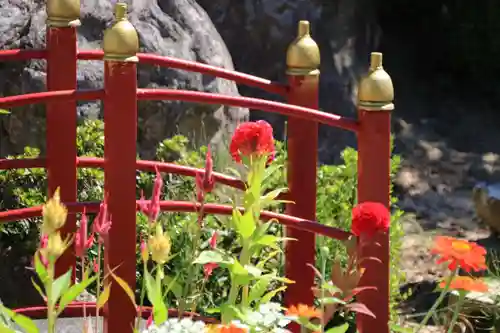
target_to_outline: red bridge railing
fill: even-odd
[[[42,102],[46,105],[46,158],[21,160],[0,159],[0,169],[45,167],[48,171],[48,192],[51,196],[57,187],[61,187],[61,198],[69,207],[70,215],[62,233],[74,233],[76,229],[76,213],[86,208],[87,212],[96,212],[100,203],[77,203],[77,167],[105,169],[105,190],[109,195],[109,211],[119,227],[111,228],[106,250],[105,267],[119,267],[116,273],[131,285],[135,285],[136,217],[137,204],[136,191],[136,169],[153,171],[156,166],[159,171],[191,176],[202,170],[166,163],[136,160],[137,100],[177,100],[253,108],[288,116],[287,130],[289,199],[295,203],[287,206],[287,215],[268,212],[261,214],[264,219],[274,218],[287,227],[287,235],[299,241],[286,244],[286,276],[297,282],[288,287],[284,303],[291,305],[299,303],[312,304],[314,299],[311,289],[314,283],[313,271],[306,264],[315,262],[315,234],[345,240],[351,233],[316,223],[316,184],[318,137],[318,124],[325,124],[356,132],[358,140],[358,201],[377,201],[389,207],[390,167],[390,123],[393,95],[392,81],[382,67],[382,54],[372,53],[369,74],[361,81],[359,91],[359,108],[357,120],[318,111],[319,49],[310,36],[308,21],[299,22],[298,35],[287,51],[288,84],[284,85],[250,75],[199,63],[155,55],[137,53],[139,46],[137,33],[126,17],[127,6],[121,2],[116,4],[116,22],[105,33],[102,51],[78,50],[76,31],[80,17],[79,0],[47,0],[47,45],[45,50],[0,50],[0,61],[39,59],[47,59],[47,92],[27,94],[0,98],[0,108],[6,108]],[[288,98],[288,104],[254,98],[226,96],[211,93],[166,89],[141,89],[137,87],[137,62],[153,65],[193,71],[226,79],[265,90]],[[378,287],[376,291],[367,291],[358,296],[375,313],[376,319],[358,314],[358,328],[360,332],[389,333],[389,240],[387,234],[375,240],[380,246],[363,247],[364,255],[378,258],[381,262],[367,261],[363,263],[367,269],[360,284]],[[104,100],[105,159],[78,157],[76,151],[76,100]],[[104,311],[106,332],[130,332],[136,312],[125,293],[119,288],[114,288]],[[104,90],[77,90],[77,60],[104,60]],[[0,212],[0,224],[41,215],[41,206]],[[197,207],[190,202],[165,201],[160,204],[163,211],[195,211]],[[65,272],[76,263],[73,251],[67,251],[58,262],[57,273]],[[239,180],[217,173],[216,180],[220,183],[240,189],[244,186]],[[214,204],[205,205],[205,212],[216,214],[230,214],[231,207]],[[75,315],[78,307],[75,303],[68,315]],[[32,315],[37,311],[26,311]]]

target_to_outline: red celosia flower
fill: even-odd
[[[435,238],[435,243],[431,253],[436,254],[440,257],[437,262],[438,264],[446,262],[450,270],[454,270],[459,266],[467,272],[485,270],[487,267],[485,261],[486,250],[482,247],[473,242],[469,242],[465,240],[460,240],[452,237],[444,236],[439,236]]]
[[[249,156],[254,155],[261,156],[265,155],[269,156],[269,163],[274,157],[275,149],[273,135],[273,130],[270,124],[265,121],[260,120],[255,122],[246,122],[239,125],[234,132],[230,145],[230,152],[234,160],[240,164],[242,160],[242,156]]]
[[[371,237],[378,232],[385,232],[389,229],[390,223],[390,214],[387,208],[383,204],[375,202],[364,202],[355,206],[352,211],[352,225],[351,230],[354,235],[359,236],[363,234]]]
[[[148,207],[148,205],[145,199],[144,195],[144,191],[142,190],[141,189],[141,194],[138,206],[140,212],[146,215],[147,215]]]
[[[289,316],[295,316],[303,318],[318,318],[321,316],[321,312],[319,311],[315,308],[314,307],[303,304],[298,304],[297,306],[293,306],[289,307],[286,311],[286,315]]]
[[[75,252],[76,256],[81,258],[85,256],[85,251],[89,249],[93,245],[94,235],[92,232],[89,238],[88,236],[87,229],[88,225],[88,221],[86,216],[85,209],[84,209],[80,223],[80,226],[76,234],[75,239]]]
[[[449,288],[455,290],[474,292],[483,292],[483,293],[488,291],[488,286],[485,282],[480,279],[475,279],[471,277],[467,276],[458,276],[453,278],[450,284]],[[447,281],[441,281],[440,288],[444,288]]]
[[[112,224],[111,218],[108,213],[108,202],[107,204],[108,197],[106,194],[104,200],[100,205],[100,209],[98,214],[93,223],[93,232],[99,234],[99,241],[101,244],[104,242],[104,238],[107,236]]]
[[[163,181],[162,177],[157,168],[156,169],[156,176],[153,188],[152,198],[150,204],[148,208],[149,212],[149,221],[152,222],[156,221],[160,211],[160,199],[161,193],[163,186]]]

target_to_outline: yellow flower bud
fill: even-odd
[[[160,223],[157,223],[155,235],[150,237],[148,243],[151,254],[152,260],[160,264],[164,264],[167,260],[170,254],[171,244],[170,240],[167,234],[164,234]]]
[[[55,192],[53,196],[43,207],[43,217],[42,234],[50,235],[59,229],[63,226],[66,220],[67,216],[67,209],[60,201],[59,187]]]
[[[65,244],[63,241],[59,232],[55,232],[48,237],[48,240],[47,247],[42,250],[43,252],[44,257],[48,258],[52,258],[56,259],[64,252],[65,248]]]

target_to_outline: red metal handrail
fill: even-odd
[[[262,211],[261,218],[265,221],[274,220],[278,223],[291,228],[308,232],[340,240],[347,240],[352,233],[337,228],[321,224],[316,221],[312,221],[284,214],[267,211]],[[0,224],[16,221],[29,218],[40,217],[42,213],[42,206],[35,206],[26,208],[14,209],[0,212]],[[200,204],[187,201],[160,201],[160,207],[161,211],[176,212],[197,212],[200,208]],[[82,213],[84,210],[88,213],[98,213],[100,202],[79,202],[77,203],[64,203],[68,208],[68,213]],[[234,207],[230,205],[213,204],[208,203],[204,205],[204,211],[209,214],[231,215]],[[150,202],[146,200],[136,200],[138,212],[141,203]]]

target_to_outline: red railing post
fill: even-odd
[[[391,112],[394,108],[393,101],[394,93],[392,81],[382,66],[382,54],[374,52],[371,56],[371,62],[368,75],[361,80],[358,95],[358,117],[360,125],[358,136],[358,203],[369,201],[382,203],[389,208],[390,202],[390,164]],[[357,322],[359,333],[389,333],[389,280],[390,276],[389,267],[389,233],[375,237],[369,245],[360,250],[362,257],[377,257],[381,262],[367,260],[362,263],[366,270],[359,285],[376,287],[377,291],[364,291],[358,295],[359,300],[363,303],[375,314],[376,319],[359,313]]]
[[[316,182],[318,143],[318,126],[317,122],[290,117],[287,123],[288,171],[287,170],[290,199],[293,203],[287,205],[287,214],[312,220],[316,219]],[[318,109],[318,89],[320,56],[318,47],[310,35],[309,22],[300,20],[298,28],[298,36],[287,49],[287,72],[289,80],[289,90],[288,103]],[[285,255],[286,259],[285,271],[287,277],[296,282],[288,286],[285,296],[285,302],[287,306],[295,305],[301,303],[313,305],[314,297],[311,289],[314,283],[314,272],[308,264],[315,265],[315,234],[292,229],[286,229],[287,236],[297,240],[287,242]],[[296,326],[291,329],[297,330]]]
[[[52,196],[59,186],[62,202],[77,202],[77,157],[76,142],[77,122],[76,101],[71,101],[46,103],[46,147],[48,183],[48,195]],[[48,91],[61,90],[71,90],[77,88],[77,44],[76,27],[80,25],[80,0],[47,0],[47,16],[46,45],[48,53],[47,62],[47,87]],[[69,248],[58,261],[56,265],[56,275],[61,275],[73,267],[73,282],[75,277],[75,258],[73,249]],[[69,215],[62,231],[62,236],[74,233],[76,229],[76,215]]]
[[[108,197],[108,207],[113,223],[109,233],[109,238],[105,250],[105,266],[112,269],[118,267],[115,272],[121,278],[134,290],[136,282],[136,154],[137,128],[137,59],[136,54],[139,48],[138,35],[131,23],[127,19],[127,6],[123,3],[116,3],[115,8],[115,22],[112,27],[105,31],[103,44],[105,65],[104,72],[105,95],[104,104],[105,162],[104,166],[105,174],[105,192]],[[125,292],[114,282],[109,300],[105,308],[105,332],[111,333],[120,332],[132,332],[136,310]]]

